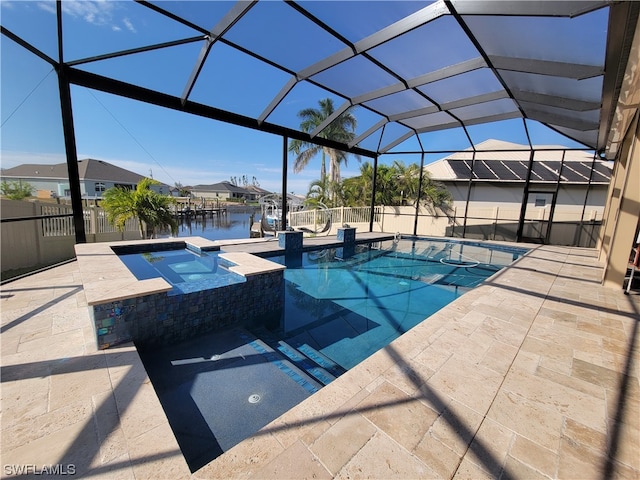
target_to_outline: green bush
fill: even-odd
[[[29,183],[16,181],[6,182],[8,181],[3,181],[0,186],[0,190],[3,196],[9,199],[14,200],[22,200],[31,196],[32,196],[33,187]]]

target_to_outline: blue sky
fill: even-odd
[[[172,185],[178,182],[184,185],[208,184],[243,176],[255,177],[262,187],[274,191],[280,190],[282,174],[282,139],[277,136],[193,116],[78,87],[71,87],[78,157],[100,159]],[[65,161],[56,74],[47,64],[2,36],[2,96],[1,113],[2,167],[7,168],[24,163],[59,163]],[[74,59],[197,35],[195,31],[168,21],[131,2],[65,0],[64,5],[64,34],[69,46],[64,59]],[[202,74],[207,81],[199,81],[190,98],[210,102],[217,106],[248,115],[263,110],[260,102],[273,97],[288,76],[250,60],[239,60],[226,45],[213,50]],[[82,66],[92,72],[113,75],[119,79],[177,95],[181,94],[201,47],[201,42]],[[51,1],[3,1],[0,5],[3,25],[52,57],[56,57],[55,32],[55,3]],[[526,143],[521,119],[469,128],[472,139],[477,143],[489,138],[498,138],[519,143]],[[276,113],[293,127],[298,121],[294,113],[305,107],[316,106],[320,93],[310,88],[301,90]],[[467,148],[468,143],[460,128],[421,136],[430,149]],[[306,194],[309,183],[319,177],[320,157],[300,173],[288,175],[288,190]],[[545,127],[528,122],[534,144],[562,144],[572,148],[580,145],[566,140]],[[196,3],[196,8],[208,8],[208,15],[222,15],[232,2]],[[419,155],[390,155],[381,156],[380,162],[390,163],[397,159],[409,163],[421,161]],[[359,163],[353,157],[342,171],[342,178],[358,174]],[[241,96],[226,94],[239,83],[247,85],[246,95]],[[395,150],[414,150],[418,143],[409,141]],[[225,65],[225,76],[214,71],[216,65]],[[430,155],[428,162],[445,155]]]

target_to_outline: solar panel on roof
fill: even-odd
[[[581,174],[584,175],[587,179],[591,177],[592,166],[592,162],[578,162],[579,167],[575,169]]]
[[[591,177],[591,182],[606,182],[610,181],[611,175],[611,171],[603,164],[599,162],[595,162],[593,166],[594,171]],[[578,173],[584,176],[588,179],[591,173],[592,166],[592,162],[572,162],[571,164]]]
[[[545,162],[538,161],[534,161],[533,166],[533,171],[535,175],[532,175],[532,181],[557,181],[558,175],[545,166]]]
[[[485,162],[490,169],[497,175],[499,180],[522,180],[507,167],[504,162],[497,160],[489,160]]]
[[[611,171],[607,165],[600,162],[596,162],[594,168],[594,174],[592,180],[598,182],[609,182],[611,178]]]
[[[461,179],[470,179],[470,169],[466,162],[467,161],[455,160],[448,160],[447,162],[454,172],[456,176],[456,178]]]
[[[474,165],[473,170],[477,178],[484,180],[497,180],[498,178],[487,166],[484,161],[480,160],[479,162],[477,159]]]
[[[579,162],[565,162],[563,170],[563,176],[567,182],[587,182],[589,178],[589,171],[585,171],[581,166]]]
[[[591,163],[577,162],[572,162],[569,164],[580,176],[584,177],[584,181],[588,181],[591,175]]]
[[[528,167],[526,162],[518,161],[516,162],[508,162],[508,166],[513,170],[515,174],[521,178],[522,180],[526,180]]]
[[[556,173],[556,175],[555,179],[557,180],[557,174],[559,174],[562,167],[562,162],[560,161],[544,161],[544,164],[552,171]]]

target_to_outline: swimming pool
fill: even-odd
[[[526,249],[478,243],[412,238],[356,247],[354,254],[348,258],[342,258],[337,248],[303,254],[301,261],[295,262],[283,256],[268,259],[287,266],[285,273],[285,311],[279,325],[268,326],[271,332],[290,346],[312,356],[317,352],[344,369],[349,369],[524,254]]]
[[[432,240],[415,238],[355,246],[351,255],[345,255],[339,247],[293,255],[266,258],[287,267],[284,273],[284,306],[279,320],[266,321],[259,315],[247,326],[210,333],[165,347],[139,348],[141,357],[189,466],[193,472],[257,431],[361,361],[524,254],[526,249],[467,242]]]

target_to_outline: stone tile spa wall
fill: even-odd
[[[111,346],[130,341],[147,345],[165,345],[185,340],[203,333],[234,326],[244,326],[256,321],[273,324],[279,322],[284,306],[284,276],[281,270],[248,276],[246,282],[187,294],[169,295],[165,293],[159,293],[95,305],[90,310],[99,349],[105,349]]]

